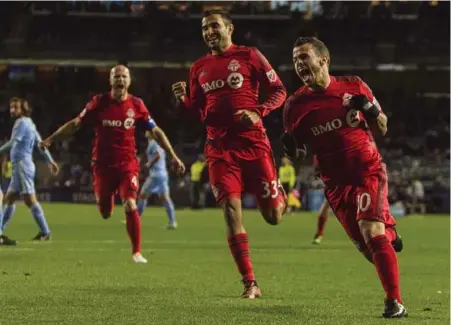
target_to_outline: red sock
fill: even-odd
[[[250,256],[250,252],[249,248],[248,237],[246,233],[242,233],[234,235],[228,237],[228,241],[230,250],[233,256],[243,280],[246,281],[251,280],[255,280],[255,276],[254,274]]]
[[[400,292],[399,276],[399,272],[397,256],[391,244],[386,235],[380,235],[371,239],[367,244],[369,249],[373,255],[373,261],[386,294],[386,299],[395,299],[399,302],[402,303]]]
[[[133,254],[137,253],[141,251],[141,227],[139,215],[137,210],[135,209],[131,211],[126,211],[126,222],[127,230],[132,246],[132,252]]]
[[[327,214],[323,215],[320,215],[318,218],[317,228],[317,232],[315,236],[323,236],[324,228],[328,218]]]
[[[387,238],[390,242],[390,243],[394,240],[396,239],[396,234],[394,230],[392,229],[394,228],[389,227],[385,229],[385,234]]]

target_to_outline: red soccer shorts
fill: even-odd
[[[375,220],[384,223],[386,227],[391,227],[397,224],[390,212],[388,198],[388,188],[387,175],[384,168],[379,173],[364,177],[362,185],[342,185],[332,188],[325,187],[325,195],[330,205],[336,216],[351,239],[358,247],[365,247],[365,242],[359,228],[358,221],[362,219]]]
[[[285,196],[279,181],[272,153],[264,151],[261,156],[253,159],[244,159],[238,155],[236,151],[232,150],[222,150],[222,157],[207,157],[207,161],[209,170],[210,183],[217,202],[219,205],[224,199],[233,197],[240,198],[243,191],[251,193],[256,197],[259,207],[265,209],[272,208],[276,208],[280,205],[281,201],[285,200]]]
[[[139,186],[138,176],[139,172],[136,168],[122,169],[111,167],[102,168],[94,166],[93,168],[94,184],[94,190],[98,204],[101,210],[111,212],[114,206],[114,197],[118,191],[119,192],[121,199],[124,200],[129,198],[136,199]]]

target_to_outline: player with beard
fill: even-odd
[[[287,100],[284,110],[284,124],[286,132],[282,138],[285,146],[286,154],[294,160],[305,156],[307,146],[316,157],[321,177],[325,184],[325,195],[333,211],[351,239],[357,247],[375,266],[386,295],[384,318],[399,318],[407,316],[407,311],[402,304],[400,289],[398,262],[396,252],[402,250],[402,243],[394,227],[396,222],[389,210],[386,167],[371,134],[378,133],[385,135],[387,131],[387,118],[370,89],[359,77],[353,76],[336,77],[329,75],[330,55],[324,43],[313,37],[301,37],[294,43],[293,54],[293,62],[297,74],[304,84]]]
[[[136,155],[135,132],[135,125],[139,124],[145,129],[151,132],[154,139],[164,148],[177,171],[183,173],[185,167],[175,153],[167,137],[150,116],[146,106],[140,98],[131,95],[128,91],[131,81],[129,69],[121,64],[111,69],[110,76],[111,92],[95,95],[78,116],[65,124],[41,143],[41,147],[48,147],[55,141],[73,135],[83,124],[95,128],[95,137],[93,146],[92,161],[94,180],[94,190],[100,213],[104,219],[108,219],[111,215],[114,205],[114,196],[118,190],[125,208],[127,230],[132,244],[132,258],[135,263],[148,263],[141,253],[141,230],[140,219],[137,208],[136,199],[139,186],[138,182],[139,164]]]
[[[232,35],[234,28],[229,14],[224,11],[211,11],[205,13],[202,22],[202,34],[205,42],[210,49],[210,53],[194,62],[190,70],[189,97],[185,82],[178,82],[173,85],[173,92],[186,113],[203,121],[207,130],[207,139],[205,147],[206,160],[208,165],[211,186],[217,202],[223,210],[226,222],[229,247],[242,278],[244,286],[243,298],[252,299],[262,296],[255,277],[251,260],[247,233],[243,225],[241,195],[244,190],[256,196],[261,214],[269,224],[276,225],[281,222],[286,206],[286,196],[278,180],[271,147],[261,119],[282,105],[286,97],[285,88],[274,70],[265,58],[256,48],[236,45],[232,43]],[[260,87],[265,91],[266,99],[260,104],[258,100]]]

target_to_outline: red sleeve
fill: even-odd
[[[284,131],[288,133],[292,133],[293,131],[293,122],[291,114],[292,114],[292,107],[294,99],[294,96],[290,96],[285,103],[283,110],[283,119]]]
[[[195,64],[193,64],[190,69],[189,93],[189,97],[185,96],[185,100],[183,101],[183,105],[187,114],[198,119],[202,119],[202,111],[204,110],[205,100],[203,91],[198,81],[197,76],[197,70]]]
[[[259,82],[267,93],[267,96],[265,100],[260,106],[260,113],[262,117],[266,116],[268,114],[272,111],[280,107],[283,103],[287,96],[285,87],[284,86],[277,74],[270,64],[264,56],[259,50],[254,48],[251,52],[251,59],[254,66],[257,72],[257,77]]]
[[[78,117],[80,120],[82,124],[93,124],[95,121],[97,110],[97,108],[99,105],[101,95],[96,95],[88,102],[83,110],[79,113]]]
[[[369,87],[362,79],[358,78],[359,90],[359,92],[367,97],[369,101],[379,109],[379,111],[383,113],[383,111],[380,105],[374,95],[372,91]]]

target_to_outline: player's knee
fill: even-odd
[[[367,242],[368,242],[373,238],[380,235],[384,235],[385,233],[385,226],[382,222],[374,220],[361,220],[360,219],[359,224],[360,231],[366,243]]]
[[[262,211],[262,214],[266,222],[271,225],[277,225],[282,221],[283,213],[282,208],[271,208]]]
[[[137,207],[136,200],[133,198],[128,198],[126,199],[125,199],[123,203],[124,203],[124,207],[126,211],[132,211],[137,209]]]
[[[113,208],[111,203],[107,201],[98,200],[97,202],[97,206],[101,216],[103,219],[107,219],[111,217]]]

